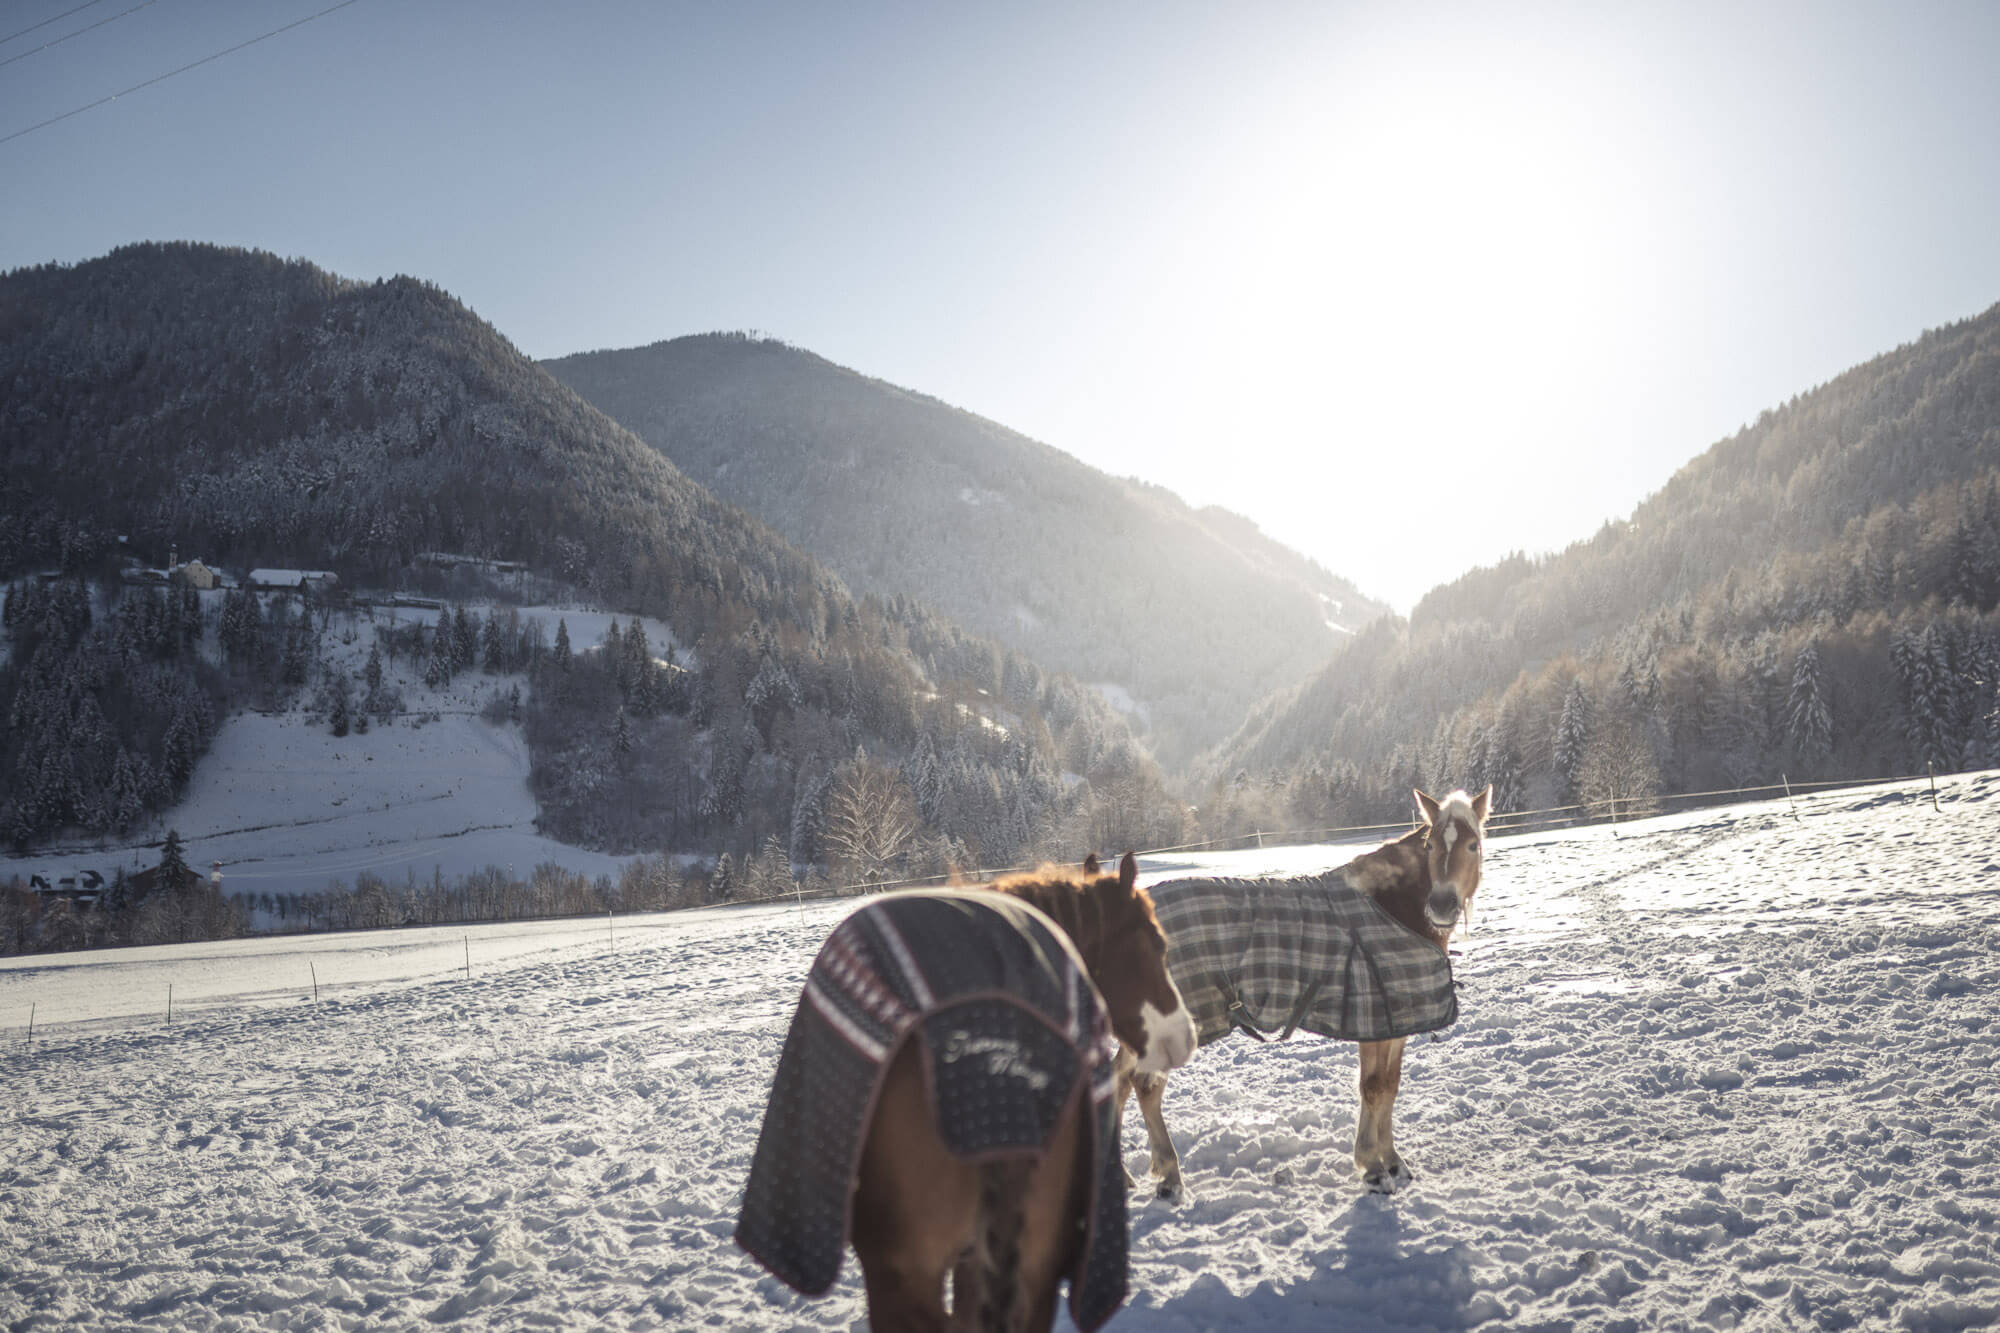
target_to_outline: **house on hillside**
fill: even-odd
[[[167,572],[168,580],[174,583],[193,587],[199,590],[212,590],[218,586],[218,575],[197,558],[181,564],[170,566]]]
[[[128,899],[135,902],[153,892],[160,884],[160,869],[156,866],[131,874],[126,881]],[[185,868],[181,886],[183,892],[201,889],[206,878],[193,868]],[[212,877],[219,884],[220,877],[218,872]]]
[[[32,875],[29,888],[45,902],[66,901],[80,908],[97,906],[101,901],[107,885],[103,877],[97,870],[85,869],[57,879],[53,884],[43,875]]]
[[[526,570],[525,562],[503,560],[439,551],[418,552],[413,558],[413,563],[447,569],[464,568],[473,568],[495,573],[519,573]]]
[[[257,591],[287,591],[310,595],[328,595],[339,587],[339,577],[331,571],[272,568],[260,568],[249,571],[248,588]]]

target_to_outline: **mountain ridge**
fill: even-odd
[[[234,598],[221,621],[199,601],[118,587],[120,556],[178,550],[224,567],[297,564],[390,590],[406,586],[426,551],[523,561],[556,599],[657,616],[694,652],[699,670],[660,669],[643,639],[602,654],[508,630],[482,637],[459,604],[450,627],[399,644],[443,680],[482,658],[491,672],[524,673],[532,686],[522,710],[542,820],[559,836],[592,845],[745,853],[773,838],[814,862],[842,781],[868,777],[889,800],[923,777],[921,817],[881,860],[1011,860],[1109,819],[1111,842],[1181,816],[1144,747],[1092,691],[907,599],[856,598],[836,573],[740,508],[716,496],[521,354],[499,331],[435,285],[403,277],[365,284],[261,252],[181,242],[135,244],[79,265],[48,265],[0,275],[0,383],[8,386],[0,456],[0,581],[51,568],[77,577],[9,586],[0,695],[0,835],[24,845],[67,827],[110,830],[172,802],[223,713],[249,695],[290,700],[311,689],[360,691],[319,650],[328,617]],[[968,699],[991,711],[1002,702],[1020,726],[990,729]],[[173,721],[152,721],[141,695],[173,698]],[[130,801],[94,797],[115,784]]]
[[[1147,707],[1161,757],[1186,756],[1269,688],[1305,670],[1328,639],[1328,603],[1351,630],[1385,609],[1340,578],[1271,539],[1240,515],[1192,508],[1165,487],[1107,474],[1002,424],[783,343],[736,334],[706,334],[551,359],[544,366],[715,492],[755,513],[797,545],[825,560],[858,592],[911,595],[1078,678],[1124,686]]]
[[[2000,304],[1871,358],[1790,399],[1691,458],[1626,518],[1607,520],[1593,537],[1542,557],[1513,556],[1431,589],[1405,620],[1378,622],[1299,685],[1261,701],[1235,735],[1199,760],[1206,781],[1267,792],[1242,804],[1289,803],[1306,821],[1395,817],[1410,785],[1499,785],[1502,810],[1805,778],[1864,777],[2000,763]]]

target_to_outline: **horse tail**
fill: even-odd
[[[987,1163],[980,1166],[976,1261],[980,1271],[979,1327],[983,1333],[1012,1333],[1021,1313],[1016,1309],[1025,1200],[1030,1170],[1030,1164],[1018,1160]]]

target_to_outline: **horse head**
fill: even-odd
[[[1480,883],[1485,824],[1490,808],[1492,789],[1490,785],[1474,798],[1459,789],[1440,801],[1420,790],[1414,792],[1426,820],[1425,846],[1432,885],[1423,909],[1432,927],[1448,933],[1468,909]]]
[[[1162,1073],[1185,1062],[1195,1050],[1197,1036],[1193,1020],[1165,963],[1167,942],[1146,891],[1137,887],[1136,857],[1127,851],[1115,875],[1101,872],[1095,853],[1087,858],[1078,888],[1081,904],[1082,937],[1074,939],[1106,1004],[1114,1033],[1137,1058],[1138,1073]]]

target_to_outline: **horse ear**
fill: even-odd
[[[1413,789],[1413,793],[1424,813],[1426,823],[1435,825],[1440,813],[1440,805],[1435,799],[1420,789]]]
[[[1121,859],[1119,866],[1119,881],[1122,889],[1129,891],[1136,885],[1137,867],[1135,854],[1128,850]]]
[[[1473,801],[1473,809],[1476,822],[1483,825],[1487,819],[1490,808],[1493,789],[1490,783]]]
[[[1101,864],[1097,855],[1094,851],[1087,854],[1083,862],[1083,869],[1086,874],[1095,875],[1101,873]]]

